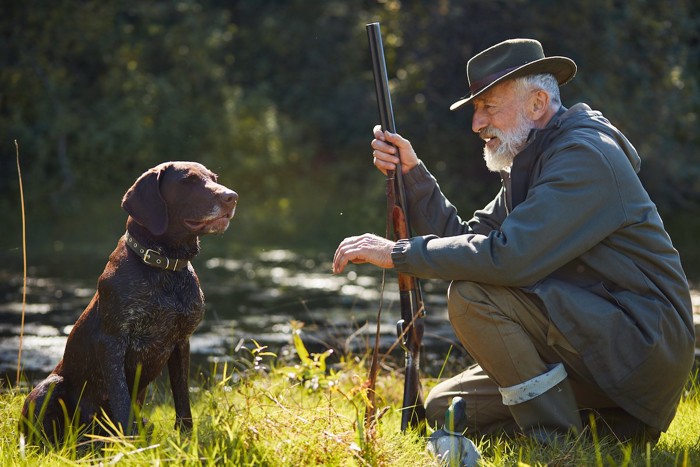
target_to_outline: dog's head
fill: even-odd
[[[230,221],[234,214],[238,199],[237,193],[218,183],[216,175],[201,164],[193,162],[166,162],[155,167],[142,174],[123,196],[122,207],[138,224],[143,226],[155,236],[177,238],[223,233],[228,227]]]

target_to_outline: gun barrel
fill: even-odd
[[[379,22],[367,24],[366,28],[368,36],[370,52],[372,61],[375,86],[380,122],[383,129],[392,133],[396,132],[393,110],[389,88],[389,83],[380,26]]]
[[[378,112],[382,129],[396,134],[396,128],[389,86],[388,76],[381,32],[380,23],[376,22],[366,25],[372,62]],[[400,161],[394,171],[390,171],[387,175],[387,179],[394,179],[394,194],[396,198],[396,202],[403,213],[405,227],[401,228],[406,238],[411,236],[410,224],[406,210],[406,201],[402,170]],[[398,227],[394,221],[394,234],[398,232]],[[395,240],[400,239],[395,235]]]
[[[402,341],[406,357],[402,421],[401,426],[402,432],[411,427],[424,431],[425,413],[420,382],[419,367],[420,351],[423,332],[423,324],[424,308],[420,284],[417,278],[399,273],[399,286],[401,298],[401,315],[399,337]],[[394,117],[381,33],[380,24],[375,22],[366,25],[368,36],[380,122],[383,130],[396,133]],[[411,234],[401,167],[399,162],[395,170],[387,172],[387,195],[389,204],[387,213],[388,225],[392,226],[395,240],[409,238]]]

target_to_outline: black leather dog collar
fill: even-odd
[[[145,248],[137,242],[131,234],[127,231],[125,235],[126,244],[141,258],[144,263],[150,266],[166,270],[179,271],[188,266],[189,262],[188,260],[171,259],[154,250]]]

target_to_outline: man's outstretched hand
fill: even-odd
[[[343,240],[338,247],[335,253],[333,263],[333,273],[336,274],[342,273],[344,269],[349,262],[356,264],[369,263],[382,268],[393,268],[393,263],[391,255],[395,242],[373,234],[368,233],[354,237],[349,237]]]

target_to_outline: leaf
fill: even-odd
[[[293,340],[296,351],[303,365],[307,367],[311,366],[313,363],[305,346],[301,338],[300,334],[300,330],[295,329],[293,333]]]

